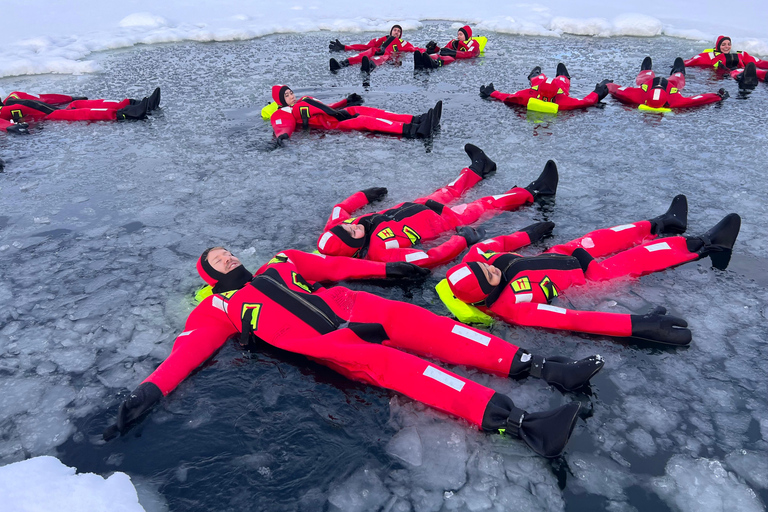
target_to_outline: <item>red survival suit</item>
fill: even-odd
[[[140,389],[150,383],[166,395],[224,344],[229,337],[244,332],[255,337],[258,343],[267,343],[278,348],[307,356],[351,378],[396,391],[436,408],[465,419],[477,427],[488,430],[503,428],[516,408],[508,397],[399,349],[405,349],[449,363],[467,365],[498,376],[538,374],[547,381],[547,361],[542,358],[544,372],[531,371],[531,363],[536,357],[498,337],[463,325],[414,305],[384,299],[368,293],[352,291],[342,287],[324,288],[316,282],[354,278],[385,277],[387,264],[383,263],[315,255],[286,249],[257,271],[254,278],[238,289],[217,293],[203,300],[191,313],[169,356],[142,384],[127,401],[141,394]],[[577,363],[571,361],[569,372],[579,364],[587,369],[578,376],[581,386],[602,367],[602,359],[597,356]],[[200,275],[210,284],[217,285],[200,260],[197,265]]]
[[[633,336],[633,315],[590,311],[578,311],[550,305],[552,301],[570,287],[627,276],[636,277],[662,270],[701,258],[699,254],[689,251],[686,237],[676,236],[659,239],[652,232],[652,222],[647,220],[594,231],[568,243],[552,247],[540,256],[524,257],[511,252],[530,243],[529,233],[522,231],[476,244],[463,259],[463,263],[450,269],[446,277],[455,296],[468,303],[477,301],[480,310],[516,325],[540,327],[619,337]],[[478,284],[477,271],[470,262],[481,262],[491,264],[502,271],[501,284],[488,293]],[[658,341],[684,345],[691,342],[690,330],[674,328],[675,333],[672,339]],[[592,258],[601,258],[619,252],[599,263]]]
[[[413,120],[414,116],[406,114],[396,114],[380,109],[361,106],[347,106],[347,99],[343,99],[329,106],[309,96],[302,97],[292,106],[286,105],[282,92],[286,86],[282,85],[275,85],[272,89],[272,96],[274,100],[280,107],[272,115],[270,119],[275,135],[278,139],[289,137],[299,127],[324,129],[329,130],[336,129],[344,131],[354,130],[375,132],[398,135],[403,135],[405,126]]]
[[[757,76],[760,81],[765,81],[768,70],[768,61],[755,58],[746,52],[741,51],[734,53],[722,53],[721,46],[724,40],[730,40],[728,36],[720,35],[717,39],[715,48],[707,50],[683,62],[688,67],[710,67],[716,70],[727,70],[735,78],[750,63],[754,63],[757,69]]]
[[[17,91],[10,94],[3,102],[0,111],[0,119],[6,120],[25,121],[55,120],[76,121],[113,121],[118,119],[118,110],[137,103],[137,100],[126,99],[122,100],[91,100],[59,94],[49,94],[35,95]]]
[[[413,46],[410,42],[391,36],[381,36],[383,37],[373,39],[366,44],[356,44],[343,46],[345,51],[359,51],[359,53],[346,59],[349,64],[360,64],[364,57],[368,57],[376,66],[380,65],[389,60],[399,52],[406,52],[410,53],[421,49]]]
[[[454,235],[447,241],[429,250],[414,248],[417,243],[433,240],[446,233],[481,220],[485,220],[504,211],[509,211],[534,202],[534,196],[525,188],[515,187],[500,195],[484,197],[467,204],[460,204],[452,207],[446,206],[460,198],[464,193],[483,179],[470,168],[463,168],[457,180],[428,196],[399,204],[388,210],[352,217],[353,212],[370,203],[364,191],[356,193],[334,207],[322,235],[318,238],[318,250],[324,254],[342,256],[354,256],[372,260],[389,262],[404,261],[429,268],[448,262],[467,248],[467,240],[464,236]],[[366,229],[365,239],[354,239],[341,227],[342,223],[362,224]]]
[[[700,94],[692,97],[685,97],[679,92],[685,87],[685,72],[674,72],[669,78],[657,77],[652,70],[641,70],[636,79],[636,84],[640,87],[632,87],[622,86],[612,83],[607,84],[609,93],[618,100],[624,103],[639,105],[643,104],[653,108],[678,108],[695,107],[721,101],[724,97],[715,93]]]
[[[585,98],[580,100],[569,96],[570,80],[567,76],[561,75],[554,78],[549,78],[542,73],[531,78],[531,87],[511,94],[502,93],[494,90],[489,96],[508,104],[521,105],[526,106],[530,98],[535,98],[547,102],[557,103],[559,110],[570,110],[589,107],[598,103],[601,99],[597,92],[591,92]]]
[[[435,53],[429,54],[429,57],[436,62],[438,66],[444,66],[452,63],[458,59],[472,59],[477,57],[480,52],[480,47],[477,40],[472,39],[472,31],[470,26],[466,25],[461,28],[467,38],[464,42],[457,39],[450,40],[443,48],[435,47]]]

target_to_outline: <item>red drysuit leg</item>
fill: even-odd
[[[551,247],[545,252],[571,255],[576,248],[583,248],[594,258],[601,258],[630,248],[640,243],[657,237],[650,234],[651,224],[648,220],[634,223],[616,226],[609,228],[596,230],[569,242]]]
[[[44,118],[47,120],[85,121],[116,121],[116,110],[104,108],[82,108],[80,109],[74,109],[56,110]]]
[[[67,109],[90,108],[104,108],[116,110],[122,109],[130,104],[130,99],[118,100],[111,100],[95,99],[93,100],[78,100],[74,101],[67,106]]]
[[[465,193],[483,179],[480,176],[468,168],[463,168],[459,177],[448,185],[437,190],[428,196],[414,200],[415,203],[424,204],[429,200],[433,200],[442,204],[447,205],[459,199]]]
[[[342,121],[337,124],[336,128],[343,131],[357,130],[358,131],[366,131],[391,134],[402,135],[404,123],[376,117],[370,117],[363,115],[348,120]]]
[[[534,199],[532,195],[527,189],[516,187],[502,194],[493,196],[483,197],[471,203],[458,205],[444,210],[442,216],[452,227],[462,226],[471,224],[480,220],[486,220],[502,211],[511,211],[527,204],[531,204]]]
[[[346,376],[401,393],[413,399],[462,418],[481,428],[484,411],[495,391],[450,372],[415,356],[385,345],[363,341],[350,329],[340,329],[325,335],[302,339],[281,338],[274,346],[308,356]]]
[[[637,277],[662,270],[698,259],[699,255],[688,251],[686,238],[682,236],[677,236],[653,240],[628,250],[622,252],[601,262],[591,262],[586,273],[587,279],[597,281],[608,280],[624,276]]]
[[[515,355],[518,351],[518,347],[502,339],[485,332],[461,324],[449,318],[437,315],[423,308],[404,302],[388,300],[365,292],[354,292],[341,287],[335,287],[322,294],[329,304],[339,316],[353,322],[381,324],[386,332],[388,339],[384,344],[435,358],[446,363],[470,366],[495,375],[508,376]]]
[[[345,110],[353,115],[358,114],[362,116],[374,117],[390,121],[405,123],[409,123],[413,120],[413,116],[409,114],[400,114],[394,113],[381,109],[371,107],[359,106],[345,107]]]
[[[363,57],[369,57],[369,58],[373,57],[376,50],[375,48],[370,48],[356,55],[350,56],[348,59],[350,65],[356,65],[361,63]]]

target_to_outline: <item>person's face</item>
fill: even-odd
[[[235,268],[241,265],[240,260],[229,252],[229,251],[223,248],[217,248],[210,251],[207,257],[207,260],[211,266],[217,271],[225,275]]]
[[[390,36],[400,39],[402,35],[402,31],[400,28],[396,27],[394,27],[391,31]]]
[[[478,263],[485,277],[489,284],[493,286],[498,286],[501,281],[501,270],[494,266],[484,263]]]
[[[365,229],[363,225],[355,224],[348,223],[346,224],[342,224],[342,228],[350,234],[353,239],[359,239],[364,238],[365,234]]]
[[[457,39],[461,42],[465,42],[466,40],[464,32],[461,30],[459,30],[457,35]]]
[[[724,40],[723,40],[720,46],[720,51],[723,53],[730,53],[730,52],[732,48],[732,44],[730,40],[726,39]]]
[[[292,90],[288,89],[284,94],[285,101],[288,106],[293,106],[296,102],[296,98]]]

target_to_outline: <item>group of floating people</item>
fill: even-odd
[[[537,255],[524,257],[514,251],[549,237],[555,226],[550,222],[539,222],[510,233],[489,238],[478,224],[504,212],[513,211],[556,196],[559,180],[557,165],[551,160],[530,184],[465,203],[460,200],[473,186],[497,173],[497,164],[478,147],[468,143],[464,148],[470,162],[451,183],[425,196],[372,213],[358,214],[358,210],[386,198],[385,186],[359,190],[333,207],[314,254],[294,249],[282,250],[252,274],[235,255],[221,245],[205,250],[197,260],[197,271],[207,287],[175,341],[170,355],[120,404],[115,423],[103,431],[105,441],[127,433],[142,417],[234,336],[244,349],[255,350],[266,344],[309,357],[350,378],[389,389],[463,419],[481,430],[515,435],[540,456],[556,457],[562,454],[578,418],[578,401],[547,411],[529,412],[517,407],[511,398],[422,357],[515,379],[537,378],[565,392],[583,389],[602,368],[605,360],[597,354],[579,360],[531,352],[469,324],[486,324],[493,318],[515,325],[616,337],[681,347],[691,344],[692,334],[686,321],[659,307],[641,315],[567,309],[553,303],[569,289],[626,277],[636,278],[707,257],[718,270],[727,268],[742,220],[733,212],[699,235],[687,235],[687,197],[676,195],[665,214],[592,231],[570,242],[555,245]],[[715,47],[687,61],[676,59],[669,77],[655,75],[650,57],[644,59],[634,87],[621,87],[606,79],[582,100],[569,96],[571,78],[564,63],[557,66],[554,78],[547,77],[537,65],[528,76],[529,87],[508,95],[495,90],[493,84],[480,86],[480,96],[519,106],[537,102],[566,110],[591,107],[610,94],[618,100],[653,110],[703,105],[727,98],[727,92],[682,97],[686,66],[706,66],[726,70],[743,85],[765,79],[768,63],[744,53],[731,53],[730,39],[721,35]],[[297,97],[287,84],[272,87],[273,106],[268,116],[279,144],[300,128],[369,131],[413,138],[429,138],[441,122],[442,101],[420,114],[399,114],[361,105],[364,99],[355,92],[329,105],[309,96]],[[15,91],[3,100],[0,110],[0,131],[26,133],[27,123],[46,120],[89,121],[142,119],[160,106],[160,88],[141,100],[95,100],[59,94],[34,95]],[[394,25],[388,35],[354,46],[331,40],[330,51],[359,51],[348,59],[329,61],[332,72],[358,63],[367,73],[405,52],[413,53],[415,69],[433,69],[478,56],[486,42],[465,25],[443,48],[432,40],[422,49],[402,40],[402,26]],[[328,284],[361,279],[423,280],[435,267],[452,264],[436,291],[456,320],[414,305]],[[443,243],[429,243],[450,234]]]

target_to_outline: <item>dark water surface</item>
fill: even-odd
[[[484,58],[414,75],[411,56],[377,70],[367,80],[354,68],[328,73],[327,40],[365,41],[379,34],[310,33],[273,36],[246,42],[144,46],[99,54],[104,73],[84,76],[36,76],[0,79],[3,91],[60,92],[107,98],[142,97],[158,85],[163,89],[162,109],[143,123],[42,124],[28,137],[0,136],[0,158],[7,160],[0,186],[0,464],[49,453],[82,472],[124,471],[132,477],[148,510],[314,511],[565,510],[571,511],[762,510],[768,498],[768,426],[765,311],[768,262],[765,118],[768,88],[763,84],[748,95],[708,70],[688,70],[687,96],[726,88],[732,97],[720,104],[663,116],[645,114],[607,99],[598,108],[541,119],[477,96],[478,86],[492,81],[504,93],[524,88],[529,70],[538,63],[550,75],[560,60],[569,65],[573,96],[583,97],[604,77],[631,86],[644,55],[652,55],[657,72],[666,74],[676,56],[688,57],[701,50],[694,42],[665,38],[536,38],[490,34]],[[559,162],[560,187],[554,207],[503,214],[485,226],[495,236],[546,218],[558,224],[550,244],[566,241],[593,229],[657,216],[679,192],[690,198],[689,233],[703,232],[732,210],[743,216],[742,230],[729,271],[716,271],[705,261],[586,293],[568,293],[567,307],[641,313],[658,304],[689,321],[695,340],[688,349],[635,346],[609,339],[494,325],[490,331],[535,352],[580,357],[600,352],[607,362],[588,392],[564,395],[537,380],[509,381],[459,367],[451,369],[511,396],[520,407],[535,411],[579,399],[586,407],[564,457],[552,462],[536,457],[518,441],[476,432],[465,424],[386,391],[349,381],[303,358],[271,349],[247,356],[232,342],[185,382],[126,437],[104,444],[99,433],[114,419],[119,402],[166,357],[190,310],[199,285],[194,262],[204,248],[225,243],[253,271],[282,248],[312,249],[332,205],[361,187],[388,186],[387,206],[428,193],[454,179],[466,162],[463,144],[476,143],[500,164],[498,173],[468,193],[469,200],[530,183],[550,157]],[[270,126],[259,117],[274,83],[287,83],[297,92],[331,102],[357,91],[369,105],[414,114],[444,100],[442,130],[430,143],[357,133],[298,133],[286,148],[274,148]],[[433,290],[447,269],[439,268],[424,286],[346,285],[446,313]],[[407,36],[415,43],[448,40],[456,29],[437,22]]]

